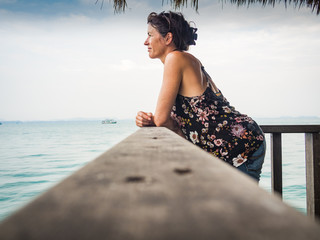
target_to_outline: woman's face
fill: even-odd
[[[157,29],[148,24],[148,36],[144,43],[148,48],[149,56],[151,58],[160,58],[160,59],[164,56],[166,44],[165,40],[162,36],[158,31]]]

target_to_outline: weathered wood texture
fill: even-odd
[[[262,125],[260,126],[265,133],[313,133],[320,132],[320,125]]]
[[[308,215],[320,217],[320,133],[306,133],[306,170],[307,202],[307,211]]]
[[[143,128],[138,131],[59,184],[7,219],[0,226],[0,239],[106,239],[110,240],[121,239],[158,240],[169,239],[202,239],[217,239],[221,240],[228,239],[282,239],[320,239],[320,226],[314,221],[286,205],[277,197],[259,188],[257,184],[239,171],[188,142],[165,128]]]

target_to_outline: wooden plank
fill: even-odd
[[[260,126],[265,133],[313,133],[320,132],[320,125],[260,125]]]
[[[221,240],[234,239],[271,239],[276,240],[319,239],[320,233],[319,225],[306,216],[298,212],[284,203],[277,197],[261,189],[254,181],[234,168],[204,151],[165,128],[142,128],[114,147],[41,196],[0,224],[0,239],[102,239],[115,240],[119,239],[142,240],[179,239],[188,240],[195,239],[208,240],[217,239]]]
[[[305,139],[306,141],[306,175],[307,197],[307,211],[308,215],[319,218],[320,218],[320,137],[319,133],[306,133]]]
[[[271,136],[271,162],[272,184],[272,188],[274,192],[278,193],[282,197],[282,148],[282,144],[281,133],[272,133]]]

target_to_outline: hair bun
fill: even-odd
[[[190,45],[196,45],[196,42],[194,41],[196,41],[198,36],[196,32],[197,32],[197,28],[189,27],[189,31],[187,44]]]
[[[198,29],[196,28],[190,27],[192,32],[193,41],[193,45],[196,45],[195,41],[196,41],[198,36],[196,32],[197,32]]]

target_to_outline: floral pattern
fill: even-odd
[[[238,167],[249,159],[252,154],[257,150],[264,140],[264,134],[260,127],[249,117],[236,111],[229,103],[220,91],[215,94],[209,86],[202,95],[193,97],[186,97],[178,94],[176,100],[175,104],[172,109],[171,116],[179,125],[186,138],[194,144],[211,153],[217,157],[227,162],[235,167]]]

